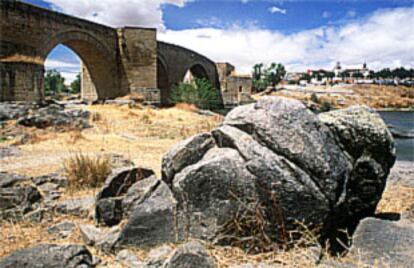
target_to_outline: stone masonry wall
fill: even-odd
[[[0,101],[11,101],[15,100],[24,101],[31,101],[43,99],[43,83],[44,69],[43,65],[28,63],[4,63],[0,62]]]
[[[118,38],[123,76],[121,87],[122,91],[131,92],[148,89],[153,89],[157,88],[157,50],[156,31],[155,29],[141,28],[132,28],[128,27],[124,28],[118,29]]]

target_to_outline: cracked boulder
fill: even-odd
[[[235,221],[242,220],[239,215],[245,215],[243,211],[258,211],[264,222],[261,226],[272,241],[285,240],[287,232],[294,231],[304,225],[319,231],[322,237],[328,237],[339,228],[353,228],[360,219],[372,215],[381,197],[388,174],[395,161],[395,151],[392,137],[379,115],[365,107],[354,107],[349,109],[316,115],[309,110],[299,101],[280,97],[264,97],[256,103],[238,107],[231,111],[225,118],[221,126],[211,132],[195,136],[179,144],[164,156],[162,163],[162,179],[171,191],[172,197],[167,199],[176,201],[176,206],[171,202],[165,213],[173,212],[175,223],[174,236],[179,242],[191,238],[228,243],[225,237],[233,235],[226,232],[223,239],[223,227]],[[139,241],[145,240],[145,231],[149,226],[141,226],[145,215],[150,211],[160,210],[160,206],[148,201],[147,206],[134,211],[131,219],[140,219],[140,223],[130,230],[131,234],[139,229]],[[151,226],[152,234],[166,226]],[[249,230],[242,230],[243,235],[250,236]],[[170,218],[163,219],[169,225]]]
[[[141,201],[135,205],[126,225],[121,232],[118,241],[118,245],[125,246],[125,245],[141,247],[149,247],[169,242],[176,242],[175,212],[176,202],[167,184],[159,180],[154,190]]]
[[[136,167],[130,168],[123,168],[115,170],[107,179],[104,185],[96,197],[96,203],[95,216],[98,223],[103,223],[108,226],[112,226],[116,225],[121,221],[123,217],[127,216],[133,203],[140,199],[142,193],[138,191],[134,192],[129,191],[130,188],[137,189],[136,183],[140,183],[145,179],[155,177],[154,172],[148,169]],[[124,201],[123,201],[126,195],[128,198]],[[122,209],[124,205],[127,209]],[[145,187],[146,185],[141,186]]]

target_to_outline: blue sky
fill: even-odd
[[[402,66],[414,67],[414,7],[414,0],[389,0],[385,1],[365,0],[320,0],[316,1],[294,0],[267,0],[263,1],[243,0],[212,1],[206,0],[67,0],[26,0],[32,4],[59,11],[116,27],[127,25],[153,27],[159,28],[158,39],[184,46],[202,53],[216,61],[230,61],[242,72],[248,72],[253,64],[259,62],[283,62],[291,71],[298,71],[310,68],[332,68],[335,61],[340,61],[346,66],[355,66],[367,61],[369,67],[375,69]],[[67,48],[59,46],[48,56],[47,68],[56,68],[64,73],[68,80],[73,79],[79,68],[79,59]]]

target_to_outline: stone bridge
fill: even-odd
[[[11,0],[0,0],[0,101],[10,100],[29,101],[43,99],[44,95],[43,85],[44,69],[45,60],[49,54],[57,45],[62,44],[70,48],[78,55],[82,62],[82,97],[91,100],[101,100],[123,96],[132,92],[142,92],[160,89],[161,104],[168,104],[171,87],[183,81],[186,73],[190,70],[193,76],[207,78],[219,89],[219,81],[215,63],[200,54],[181,47],[156,41],[156,29],[125,27],[116,29],[31,5]]]

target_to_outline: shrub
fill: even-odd
[[[191,83],[182,83],[176,86],[172,89],[170,101],[175,104],[182,103],[195,104],[198,108],[205,109],[214,109],[219,107],[220,99],[220,95],[219,91],[213,86],[209,80],[205,79],[196,79]]]
[[[89,187],[93,188],[101,186],[104,182],[106,178],[112,171],[112,167],[110,157],[106,156],[91,156],[80,153],[78,153],[64,160],[64,169],[69,181],[69,189],[75,190]]]
[[[330,111],[332,108],[332,104],[330,102],[326,101],[324,101],[321,106],[321,111],[324,112]]]
[[[319,103],[317,102],[319,101],[317,96],[314,92],[311,96],[311,101],[315,103]]]

